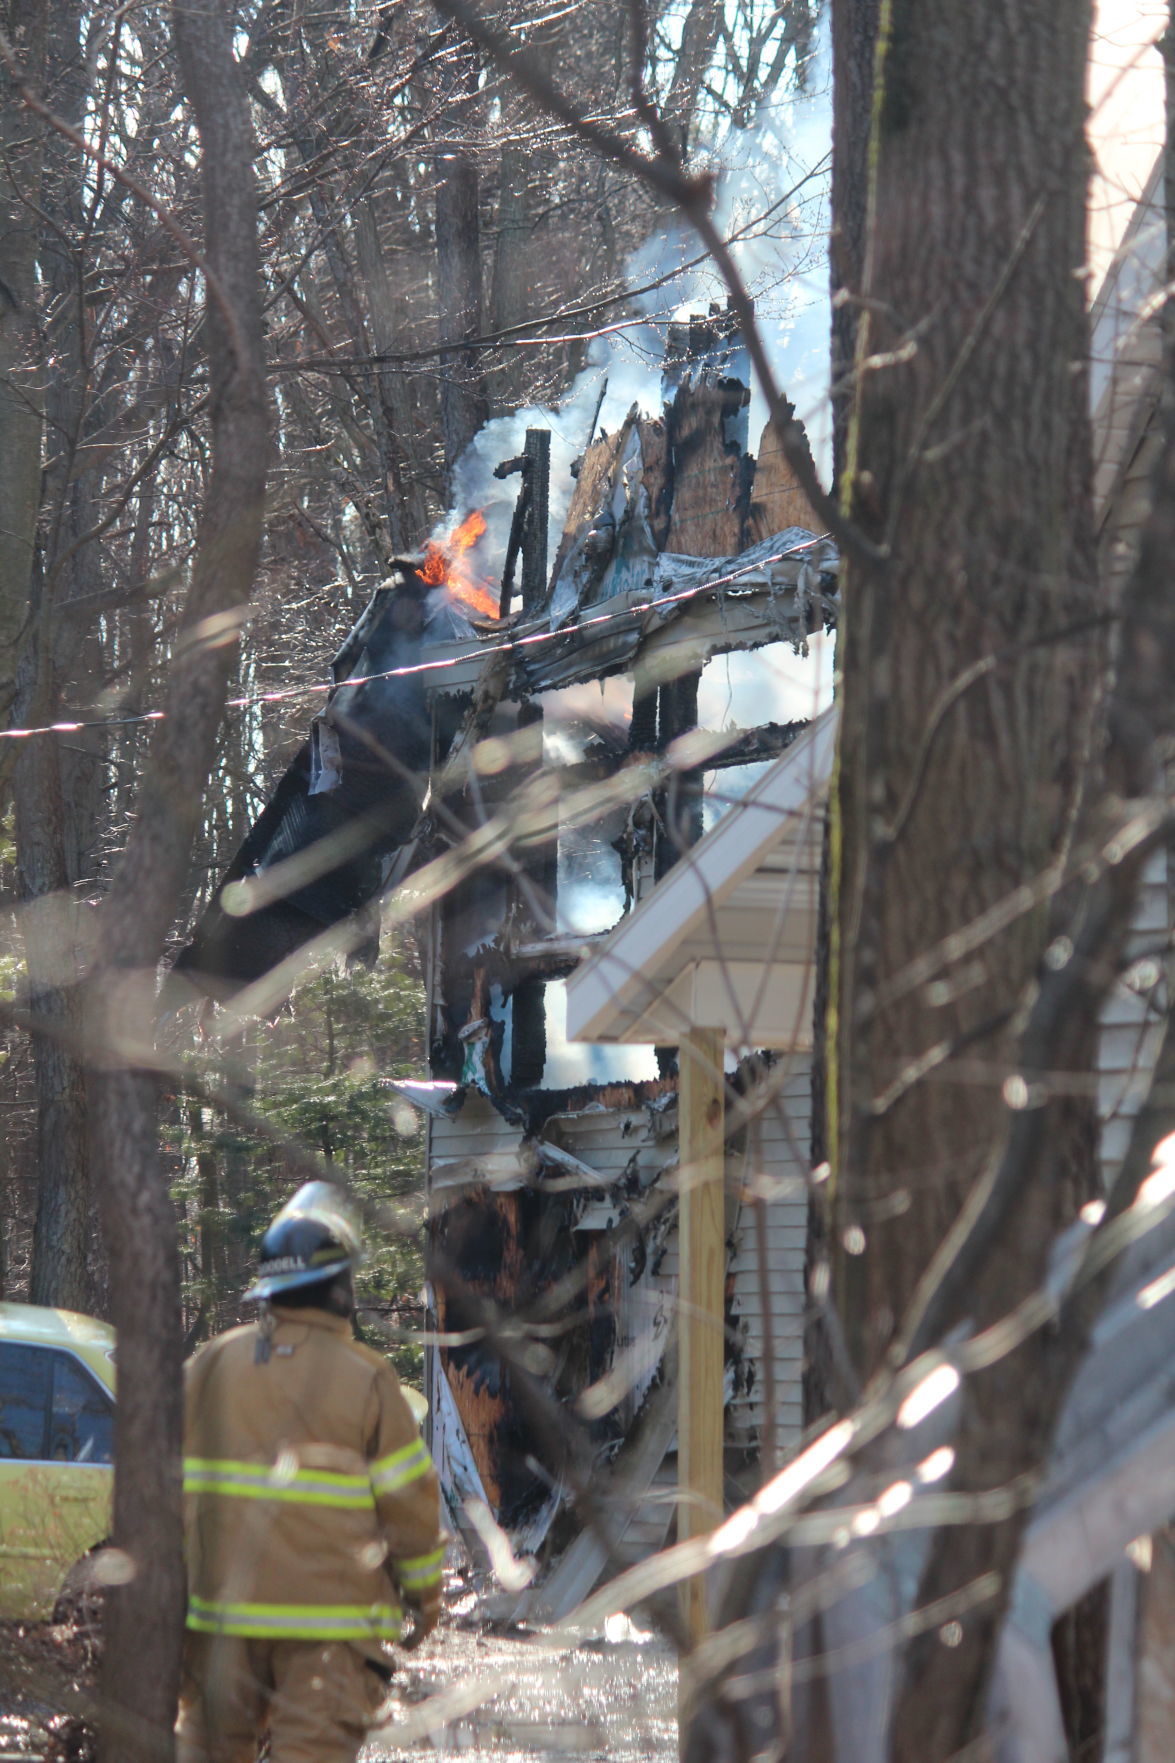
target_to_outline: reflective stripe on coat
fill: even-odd
[[[188,1627],[198,1632],[291,1639],[377,1642],[397,1638],[402,1601],[416,1602],[439,1586],[443,1559],[437,1477],[393,1370],[383,1358],[351,1338],[350,1323],[320,1310],[275,1308],[268,1357],[258,1353],[259,1325],[233,1330],[202,1347],[187,1368],[184,1478],[189,1587]]]

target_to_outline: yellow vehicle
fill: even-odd
[[[113,1476],[114,1330],[91,1317],[68,1311],[0,1301],[0,1619],[48,1620],[81,1581],[75,1570],[89,1551],[109,1536]]]

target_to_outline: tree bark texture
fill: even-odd
[[[1170,560],[1175,540],[1175,348],[1168,326],[1161,418],[1162,443],[1138,559],[1117,611],[1115,673],[1107,720],[1107,790],[1088,818],[1112,860],[1089,890],[1073,923],[1073,956],[1042,979],[1022,1037],[1020,1072],[1047,1078],[1040,1097],[1019,1113],[997,1182],[1004,1194],[994,1233],[989,1225],[986,1254],[966,1253],[953,1271],[979,1327],[992,1324],[1022,1292],[1025,1273],[1032,1274],[1035,1211],[1032,1189],[1055,1183],[1064,1166],[1063,1091],[1048,1094],[1048,1071],[1073,1071],[1084,1026],[1092,1023],[1121,962],[1147,847],[1119,836],[1138,816],[1170,814],[1169,766],[1175,729],[1170,686],[1175,673],[1175,608],[1170,589]],[[1038,1471],[1062,1400],[1103,1301],[1106,1271],[1073,1289],[1056,1328],[1038,1331],[1017,1351],[966,1383],[953,1489],[989,1488]],[[963,1640],[951,1659],[933,1635],[919,1636],[908,1650],[894,1722],[896,1763],[918,1763],[955,1754],[982,1726],[986,1659],[998,1610],[963,1624]],[[979,1571],[996,1571],[1009,1585],[1026,1509],[1004,1523],[937,1533],[918,1587],[921,1602],[953,1594]],[[1128,1152],[1107,1202],[1106,1226],[1127,1210],[1151,1168],[1151,1150],[1170,1129],[1171,1089],[1165,1043]],[[939,1334],[958,1316],[940,1305]]]
[[[36,304],[37,233],[43,162],[43,129],[13,95],[9,73],[0,69],[0,458],[4,463],[0,475],[0,709],[6,716],[14,697],[19,645],[27,616],[41,484],[43,414]],[[24,81],[38,88],[44,81],[48,11],[46,0],[8,0],[0,6],[0,25],[18,60]]]
[[[833,484],[840,487],[845,465],[845,442],[854,401],[852,372],[865,268],[873,81],[880,0],[839,0],[832,8],[834,111],[831,202],[833,218],[829,241],[830,285],[833,299],[832,322]]]
[[[91,1191],[84,1069],[76,1050],[81,1021],[76,982],[77,953],[72,946],[71,881],[66,865],[64,814],[57,737],[50,735],[23,742],[13,776],[18,876],[23,910],[21,918],[29,982],[28,1009],[41,1026],[33,1041],[37,1118],[37,1204],[29,1288],[30,1302],[89,1312],[94,1308],[93,1245],[95,1218]]]
[[[445,120],[435,156],[437,181],[435,214],[440,342],[460,344],[478,336],[483,328],[483,281],[480,240],[478,164],[459,139],[461,117],[471,100],[462,104],[454,104]],[[488,405],[476,350],[457,347],[441,356],[441,405],[445,468],[450,475],[458,459],[488,417]]]
[[[1025,1168],[1002,1251],[980,1257],[948,1320],[992,1324],[1040,1283],[1054,1237],[1094,1186],[1096,1145],[1091,1101],[1098,987],[1039,1045],[1043,1064],[1021,1077],[1021,1036],[1047,946],[1065,925],[1071,897],[1057,895],[1095,767],[1092,737],[1101,667],[1091,527],[1086,373],[1084,76],[1090,19],[1086,0],[970,7],[961,0],[894,0],[877,41],[872,143],[863,163],[859,131],[838,119],[844,213],[833,228],[843,284],[861,300],[843,331],[854,347],[851,415],[842,440],[846,504],[879,551],[876,563],[850,558],[844,580],[842,734],[833,805],[834,922],[830,1106],[835,1293],[851,1358],[863,1380],[882,1367],[965,1200],[1005,1157],[1029,1080],[1047,1093],[1048,1136]],[[1072,1359],[1032,1344],[968,1380],[952,1489],[978,1493],[1033,1471],[1043,1461]],[[889,1747],[895,1760],[942,1763],[981,1731],[1003,1596],[967,1620],[958,1649],[917,1642],[907,1653]],[[994,1571],[1011,1583],[1021,1516],[938,1534],[919,1591],[920,1605]],[[860,101],[870,23],[857,0],[840,0],[838,103]],[[1001,917],[1016,890],[1050,875],[1030,905]]]
[[[712,0],[692,0],[683,22],[680,47],[675,60],[672,82],[664,105],[665,114],[678,129],[683,160],[687,159],[692,145],[691,132],[699,92],[707,74],[724,25],[721,7]]]
[[[403,507],[403,523],[397,518],[390,535],[396,548],[419,546],[427,536],[428,522],[422,483],[413,470],[411,440],[414,416],[402,368],[385,366],[378,374],[389,456],[386,465],[399,507]],[[363,283],[375,352],[391,353],[401,345],[405,332],[401,302],[380,242],[376,204],[370,197],[356,207],[353,222],[358,267]]]
[[[81,1020],[77,989],[82,955],[73,932],[74,889],[87,868],[99,823],[102,731],[83,729],[67,747],[55,734],[19,743],[12,774],[18,870],[30,1010],[41,1026],[31,1037],[36,1086],[38,1199],[30,1279],[31,1301],[87,1311],[99,1306],[102,1287],[89,1166],[84,1067],[76,1049]],[[84,164],[77,150],[54,133],[46,143],[38,274],[48,315],[43,349],[55,368],[45,388],[46,456],[40,482],[40,537],[29,584],[26,631],[17,671],[14,715],[18,725],[36,726],[57,720],[82,662],[86,682],[101,676],[101,656],[93,651],[92,618],[79,615],[78,606],[101,591],[99,547],[84,540],[96,519],[93,470],[87,464],[86,440],[97,426],[84,341],[84,266],[69,243],[83,233]],[[77,0],[51,0],[47,75],[57,113],[78,130],[84,127],[89,78]]]
[[[174,7],[174,36],[182,77],[200,131],[205,247],[209,271],[206,310],[212,402],[212,469],[163,720],[150,755],[132,830],[101,919],[99,955],[90,987],[93,1134],[110,1262],[113,1318],[119,1330],[120,1393],[117,1423],[114,1531],[116,1544],[129,1556],[135,1577],[112,1594],[101,1706],[104,1757],[130,1763],[171,1758],[183,1615],[180,1500],[181,1372],[179,1273],[174,1217],[158,1150],[158,1083],[151,1069],[155,971],[180,893],[211,765],[240,623],[251,592],[259,553],[269,443],[263,358],[253,132],[223,7],[192,3]]]
[[[534,155],[519,139],[509,138],[502,146],[499,158],[499,198],[496,241],[494,246],[491,295],[492,326],[495,333],[523,323],[531,313],[534,279],[530,256],[533,227],[531,189],[531,177]],[[527,369],[518,352],[512,352],[495,379],[495,401],[499,408],[508,408],[523,400]]]
[[[367,372],[360,382],[371,427],[371,442],[361,429],[356,436],[363,451],[377,461],[378,487],[366,511],[373,521],[382,574],[391,555],[402,553],[406,545],[399,478],[400,462],[393,412],[385,394],[392,375]],[[343,229],[336,224],[331,209],[336,198],[330,182],[316,172],[309,180],[308,197],[315,224],[320,228],[324,253],[352,351],[360,357],[394,348],[398,340],[386,325],[383,341],[379,335],[379,319],[368,299],[372,322],[370,335],[357,289],[366,275],[361,254],[358,279],[347,254]],[[297,34],[302,55],[290,54],[282,61],[282,76],[291,111],[298,117],[295,142],[306,169],[316,168],[324,155],[330,156],[322,112],[306,89],[317,90],[316,80],[304,81],[303,67],[319,72],[331,61],[329,13],[304,8],[299,11]],[[352,224],[358,253],[363,250],[358,236],[359,216],[370,207],[370,197],[361,206]],[[376,509],[381,513],[386,532],[378,532]],[[330,334],[325,322],[320,327],[324,339]],[[349,126],[343,115],[338,117],[339,126]],[[303,279],[309,280],[308,265]]]
[[[876,564],[851,559],[844,582],[842,738],[836,786],[835,1087],[831,1095],[834,1233],[841,1246],[838,1293],[851,1353],[864,1376],[878,1367],[936,1248],[1007,1131],[1010,1114],[1002,1096],[1027,991],[1039,967],[1052,917],[1047,897],[913,985],[909,965],[993,910],[1063,856],[1085,785],[1100,649],[1095,637],[1085,360],[1083,81],[1090,10],[1083,0],[971,8],[960,0],[896,0],[882,58],[871,210],[849,458],[851,513],[884,553]],[[1039,1196],[1042,1244],[1072,1208],[1075,1186]]]

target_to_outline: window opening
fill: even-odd
[[[704,773],[703,814],[703,827],[706,832],[711,830],[766,772],[775,761],[769,760],[711,771]]]
[[[627,813],[623,806],[587,825],[564,827],[559,833],[557,862],[556,923],[557,932],[587,935],[610,930],[624,914],[626,897],[621,858],[617,843],[624,835]]]
[[[46,1437],[51,1365],[49,1355],[41,1348],[5,1343],[0,1346],[0,1459],[44,1460],[46,1454]]]
[[[566,1018],[566,980],[549,980],[545,987],[546,1017],[546,1055],[541,1087],[550,1090],[565,1089],[588,1083],[632,1083],[657,1079],[659,1072],[653,1047],[645,1045],[613,1045],[570,1042],[567,1037]]]
[[[797,654],[790,642],[776,642],[751,651],[733,652],[712,657],[703,666],[698,693],[698,726],[719,731],[729,728],[748,730],[773,722],[782,723],[813,718],[831,704],[835,642],[833,636],[819,631],[807,639],[808,655]]]
[[[83,1367],[66,1354],[54,1353],[53,1384],[49,1455],[52,1460],[81,1463],[111,1463],[113,1459],[113,1405],[109,1396]]]

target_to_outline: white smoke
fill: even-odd
[[[822,8],[801,87],[762,104],[748,129],[732,128],[708,156],[718,175],[714,219],[755,302],[758,325],[777,383],[807,427],[816,463],[827,482],[831,466],[830,358],[830,306],[827,255],[832,124],[832,92],[829,8]],[[671,282],[635,302],[650,322],[637,335],[608,341],[604,366],[613,368],[628,350],[638,362],[653,357],[659,367],[667,323],[726,302],[726,288],[711,262],[693,263],[700,253],[696,234],[681,220],[664,238],[648,241],[628,264],[630,284],[639,289],[677,270]],[[762,389],[754,382],[748,425],[751,450],[756,452],[768,412]],[[609,386],[602,421],[614,427],[629,406],[627,385],[623,383],[616,401]],[[646,376],[654,410],[659,408],[659,373]]]
[[[802,88],[762,104],[749,129],[732,129],[707,157],[718,172],[715,219],[725,238],[739,233],[731,249],[756,305],[758,323],[778,383],[807,427],[816,464],[827,482],[830,470],[828,216],[832,114],[828,7],[823,7]],[[550,557],[561,537],[572,486],[570,464],[584,452],[598,407],[594,433],[618,428],[635,402],[649,415],[660,415],[662,366],[668,322],[707,310],[711,301],[725,305],[725,289],[712,265],[702,261],[696,236],[683,220],[636,252],[628,265],[629,284],[638,291],[670,275],[668,283],[634,299],[643,322],[592,342],[587,364],[557,408],[531,407],[494,419],[477,434],[455,470],[455,511],[459,517],[475,506],[484,509],[489,529],[480,549],[483,558],[504,558],[520,478],[494,479],[494,467],[523,450],[527,427],[548,428],[551,434]],[[756,452],[768,412],[762,389],[753,384],[748,445]]]

